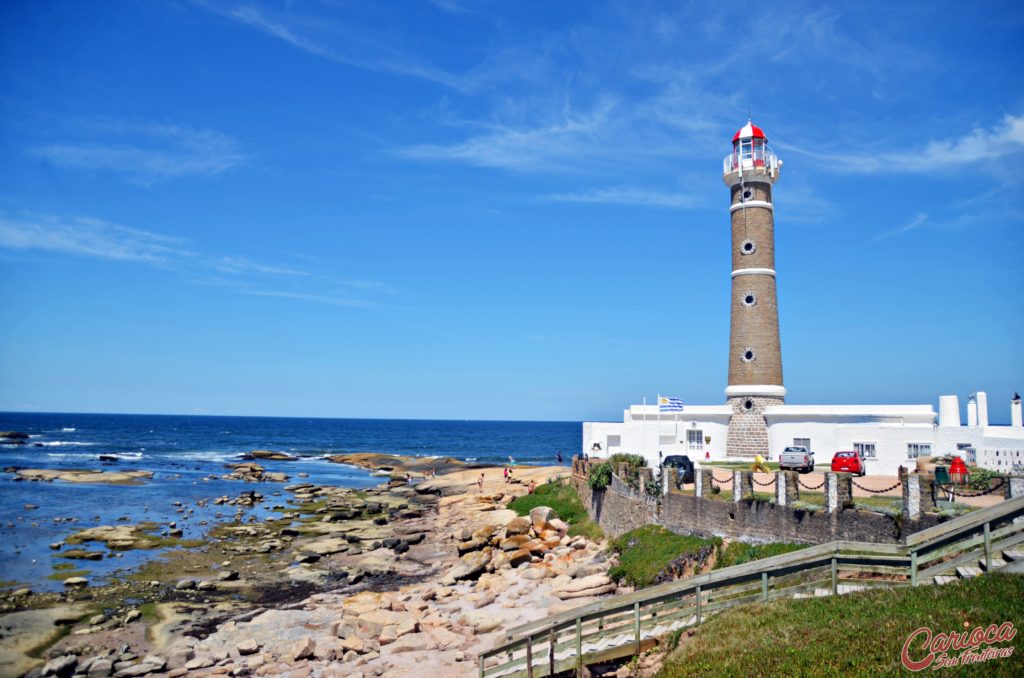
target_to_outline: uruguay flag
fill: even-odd
[[[684,407],[683,401],[678,398],[659,396],[659,412],[679,412],[683,411]]]

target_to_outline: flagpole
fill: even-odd
[[[646,409],[646,397],[644,394],[643,399],[643,416],[642,441],[642,453],[646,461],[646,431],[647,427],[646,424],[647,420]]]

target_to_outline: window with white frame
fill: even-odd
[[[872,442],[855,442],[853,445],[854,451],[862,455],[865,459],[876,458],[876,443]]]
[[[802,447],[808,451],[808,452],[812,451],[810,438],[793,438],[793,447]]]
[[[699,451],[703,449],[704,441],[703,431],[699,429],[689,429],[687,432],[687,446],[690,451]]]
[[[915,459],[921,456],[929,456],[931,453],[931,443],[907,443],[907,459]]]
[[[608,435],[606,441],[608,448],[621,447],[621,435]]]
[[[965,461],[969,464],[976,464],[976,449],[969,443],[957,443],[957,450],[964,453]]]

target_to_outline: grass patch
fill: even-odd
[[[995,573],[946,585],[864,592],[824,598],[773,601],[767,604],[754,604],[727,610],[710,618],[669,657],[658,676],[664,678],[683,676],[784,675],[846,676],[910,675],[900,664],[900,652],[910,633],[925,625],[937,634],[1012,621],[1019,624],[1024,596],[1024,576]],[[957,668],[955,675],[980,676],[1020,676],[1019,646],[1012,656]],[[927,654],[918,646],[912,649],[911,657],[919,660]],[[1009,647],[1020,642],[1016,639],[992,647]],[[950,650],[949,656],[957,656],[960,651]]]
[[[645,587],[657,582],[661,574],[672,566],[673,570],[684,569],[686,560],[699,567],[707,557],[721,546],[721,538],[705,539],[690,535],[678,535],[658,525],[647,525],[624,534],[611,543],[611,548],[619,554],[619,563],[609,570],[608,575],[615,580],[639,587]]]
[[[605,537],[602,528],[595,522],[589,519],[587,519],[578,523],[571,525],[568,534],[571,537],[581,535],[593,542],[599,542]]]
[[[149,602],[140,605],[138,609],[144,622],[148,625],[154,624],[160,621],[161,617],[157,610],[156,603]]]
[[[63,569],[53,573],[48,576],[48,579],[58,581],[62,581],[74,577],[83,577],[89,574],[88,570]]]
[[[533,493],[524,495],[513,500],[509,503],[508,508],[514,510],[520,516],[527,516],[534,507],[545,506],[552,508],[560,519],[571,525],[581,523],[589,519],[588,515],[579,496],[574,487],[567,483],[557,482],[539,485]]]
[[[853,498],[855,508],[875,511],[885,513],[891,515],[902,515],[903,503],[902,497],[891,497],[874,495],[867,497],[855,497]]]
[[[789,543],[784,542],[763,544],[751,544],[739,541],[732,541],[719,556],[713,569],[720,569],[782,554],[806,548],[807,544]]]

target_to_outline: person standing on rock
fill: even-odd
[[[479,489],[482,493],[484,482],[484,473],[481,473],[479,478],[477,482]]]
[[[560,465],[563,463],[563,459],[562,455],[560,451],[559,450],[556,454],[556,459],[558,464]]]

